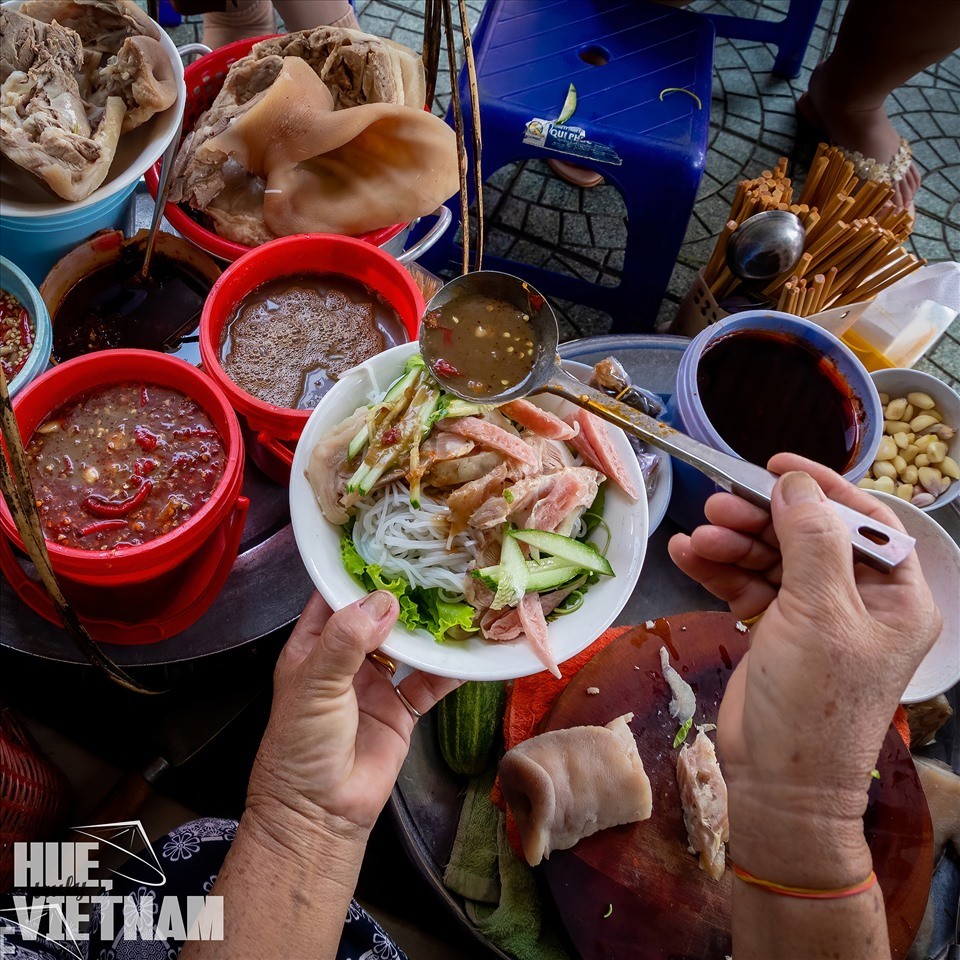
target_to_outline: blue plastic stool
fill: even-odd
[[[681,244],[703,170],[707,148],[714,32],[711,23],[699,15],[637,0],[489,0],[474,36],[480,99],[484,175],[515,161],[555,157],[598,171],[619,190],[627,207],[628,229],[621,283],[614,288],[488,255],[483,266],[520,274],[544,293],[607,311],[612,317],[615,332],[651,330]],[[575,114],[564,125],[556,125],[571,82],[577,87],[578,103]],[[469,93],[465,73],[461,70],[460,85],[468,149],[472,159]],[[453,251],[452,239],[433,251],[425,265],[435,270],[447,266]],[[448,204],[459,219],[459,203],[456,197]],[[667,92],[668,87],[690,92]]]
[[[822,4],[822,0],[790,0],[787,15],[781,21],[769,21],[750,18],[711,14],[705,15],[714,25],[718,37],[753,40],[775,44],[778,50],[771,72],[786,78],[794,78],[799,74],[805,53]]]

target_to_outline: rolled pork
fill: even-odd
[[[554,851],[571,848],[580,840],[604,829],[649,818],[652,812],[651,788],[628,723],[634,715],[628,713],[603,726],[583,726],[545,733],[519,744],[504,755],[499,767],[501,788],[519,827],[525,859],[534,867]]]
[[[701,728],[692,746],[685,744],[678,755],[677,776],[684,819],[691,851],[699,854],[699,865],[713,880],[720,880],[725,870],[725,844],[729,839],[729,827],[727,790],[713,744]]]

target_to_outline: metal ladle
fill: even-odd
[[[529,284],[512,275],[491,271],[480,271],[461,276],[448,283],[427,303],[427,316],[455,297],[477,296],[505,300],[530,317],[529,335],[536,348],[532,370],[520,383],[507,385],[499,392],[484,388],[478,381],[470,381],[470,391],[449,381],[437,373],[437,361],[445,358],[431,350],[426,322],[420,326],[420,349],[425,362],[448,392],[472,402],[500,404],[539,392],[555,394],[603,418],[701,471],[723,488],[769,511],[776,476],[763,468],[714,449],[585,384],[563,370],[558,352],[559,330],[552,306]],[[889,572],[913,552],[915,539],[837,502],[830,501],[847,528],[856,558],[883,572]],[[496,328],[497,311],[489,312],[484,326]]]
[[[143,264],[139,274],[140,283],[146,283],[149,279],[150,265],[160,225],[163,218],[172,180],[172,171],[179,146],[183,127],[183,120],[182,116],[173,137],[162,156],[162,164],[153,216],[147,239]]]
[[[767,283],[793,269],[798,263],[804,251],[805,231],[800,219],[790,211],[769,210],[755,214],[742,222],[730,235],[727,245],[726,256],[727,263],[732,273],[747,284]]]

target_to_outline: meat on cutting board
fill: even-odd
[[[633,715],[628,713],[603,726],[581,726],[545,733],[520,743],[505,754],[499,766],[500,783],[507,802],[518,824],[525,858],[532,867],[555,851],[571,848],[580,840],[604,829],[650,818],[652,811],[652,791],[629,724]]]

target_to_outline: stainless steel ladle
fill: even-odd
[[[438,376],[445,390],[469,401],[499,404],[540,392],[555,394],[603,418],[699,470],[723,488],[769,511],[776,476],[763,468],[714,449],[585,384],[564,371],[557,351],[560,333],[552,306],[529,284],[512,275],[491,271],[480,271],[464,275],[446,284],[427,304],[427,313],[442,307],[454,297],[481,296],[505,300],[530,317],[530,337],[535,343],[534,367],[523,381],[493,392],[468,392]],[[847,528],[856,558],[883,572],[889,572],[912,553],[915,539],[837,502],[830,501]],[[432,354],[422,325],[419,347],[430,370],[442,356]],[[485,323],[495,325],[496,313],[491,313]]]
[[[800,219],[790,211],[769,210],[755,214],[742,222],[731,234],[727,243],[726,260],[732,273],[747,284],[759,284],[766,283],[792,270],[799,262],[804,251],[805,231]]]

